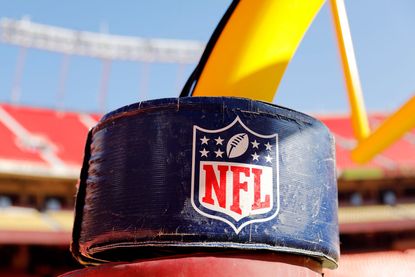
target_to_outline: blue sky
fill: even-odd
[[[30,1],[10,1],[0,0],[0,17],[19,19],[27,15],[34,22],[80,30],[98,31],[106,25],[110,34],[146,37],[200,40],[206,42],[231,0],[208,0],[96,1],[54,1],[50,0]],[[367,0],[363,1],[351,0],[346,3],[366,105],[370,111],[393,111],[408,99],[415,90],[415,0]],[[337,113],[349,111],[329,10],[326,4],[314,21],[287,70],[276,96],[274,103],[302,111],[316,113]],[[107,111],[141,100],[177,96],[183,84],[195,65],[181,67],[175,64],[149,64],[116,61],[112,64],[107,103]],[[60,65],[64,56],[60,54],[31,49],[27,52],[21,88],[21,104],[56,108]],[[65,107],[70,110],[85,111],[97,111],[102,62],[92,58],[71,56],[66,88]],[[0,102],[9,102],[19,48],[15,46],[0,44]]]

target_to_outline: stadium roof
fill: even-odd
[[[86,136],[88,129],[98,122],[100,115],[82,113],[68,112],[4,104],[0,104],[0,136],[2,140],[0,147],[0,173],[52,177],[77,178],[81,164]],[[354,138],[350,121],[347,115],[337,115],[333,116],[317,116],[327,125],[334,135],[336,142],[337,170],[340,178],[349,179],[366,179],[383,178],[387,176],[396,177],[402,177],[415,174],[415,130],[413,130],[367,164],[363,165],[355,164],[350,157],[350,151],[354,146],[356,142]],[[372,128],[376,128],[385,118],[387,114],[372,114],[369,119]]]

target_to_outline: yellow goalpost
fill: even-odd
[[[292,58],[309,26],[325,1],[321,0],[240,0],[221,33],[209,56],[193,92],[193,96],[228,96],[245,97],[257,100],[272,102],[286,68]],[[343,0],[329,0],[332,14],[350,107],[350,111],[353,129],[358,143],[352,154],[353,161],[362,163],[367,162],[415,126],[415,95],[411,99],[371,134],[361,88],[345,6]]]

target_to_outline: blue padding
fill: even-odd
[[[179,253],[231,250],[246,251],[259,250],[304,255],[317,259],[326,267],[335,268],[339,255],[337,208],[337,194],[333,138],[326,127],[319,121],[302,113],[267,103],[237,98],[193,98],[163,99],[143,102],[124,107],[105,115],[89,134],[78,194],[72,248],[74,255],[84,263],[93,262],[127,260]]]

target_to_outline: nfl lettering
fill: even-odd
[[[270,220],[277,215],[279,208],[278,152],[278,134],[266,135],[258,134],[250,129],[237,117],[233,122],[224,128],[213,130],[206,129],[194,125],[193,139],[192,190],[192,204],[196,211],[202,215],[211,218],[227,223],[238,234],[246,225]]]

